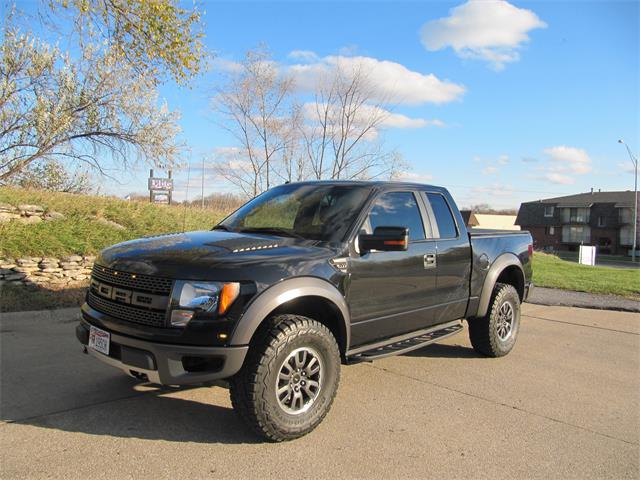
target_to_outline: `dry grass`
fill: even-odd
[[[206,208],[160,205],[134,201],[129,202],[115,198],[79,195],[4,187],[0,187],[0,203],[6,203],[16,206],[22,204],[35,204],[43,206],[47,211],[55,211],[66,215],[63,220],[33,224],[24,224],[15,221],[0,223],[0,256],[7,257],[40,256],[54,256],[58,257],[71,254],[93,254],[110,245],[124,241],[145,236],[189,230],[208,230],[229,212],[220,208]],[[99,222],[95,218],[104,218],[126,227],[122,230]]]

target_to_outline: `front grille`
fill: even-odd
[[[140,274],[134,274],[118,271],[97,265],[94,265],[92,275],[96,280],[107,283],[112,285],[130,288],[136,291],[144,291],[152,293],[165,295],[169,296],[173,285],[173,280],[165,278],[158,277]]]
[[[122,320],[143,325],[158,327],[166,327],[166,319],[165,312],[146,310],[117,303],[111,300],[102,298],[89,291],[87,298],[87,302],[90,307],[109,316]]]

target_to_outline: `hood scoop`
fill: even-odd
[[[280,245],[276,244],[270,244],[268,245],[250,246],[239,248],[234,249],[233,248],[232,253],[238,253],[250,251],[256,251],[260,250],[277,248]]]
[[[229,252],[234,253],[238,253],[276,248],[280,246],[277,242],[276,244],[273,239],[265,239],[257,237],[243,236],[237,236],[207,243],[208,246],[223,248]]]

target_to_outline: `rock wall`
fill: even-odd
[[[42,287],[53,290],[81,286],[87,283],[95,258],[94,256],[87,256],[74,255],[63,258],[39,257],[27,257],[15,259],[0,258],[0,285],[6,284]]]
[[[5,203],[0,203],[0,222],[17,221],[30,224],[37,223],[44,221],[53,221],[63,219],[64,215],[58,212],[50,211],[46,211],[42,206],[36,205],[20,205],[16,207]]]

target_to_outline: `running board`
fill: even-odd
[[[455,334],[463,330],[463,326],[460,320],[456,320],[432,328],[420,330],[371,344],[362,346],[347,352],[347,359],[349,363],[353,363],[363,361],[369,361],[395,355],[406,353],[418,349]]]

